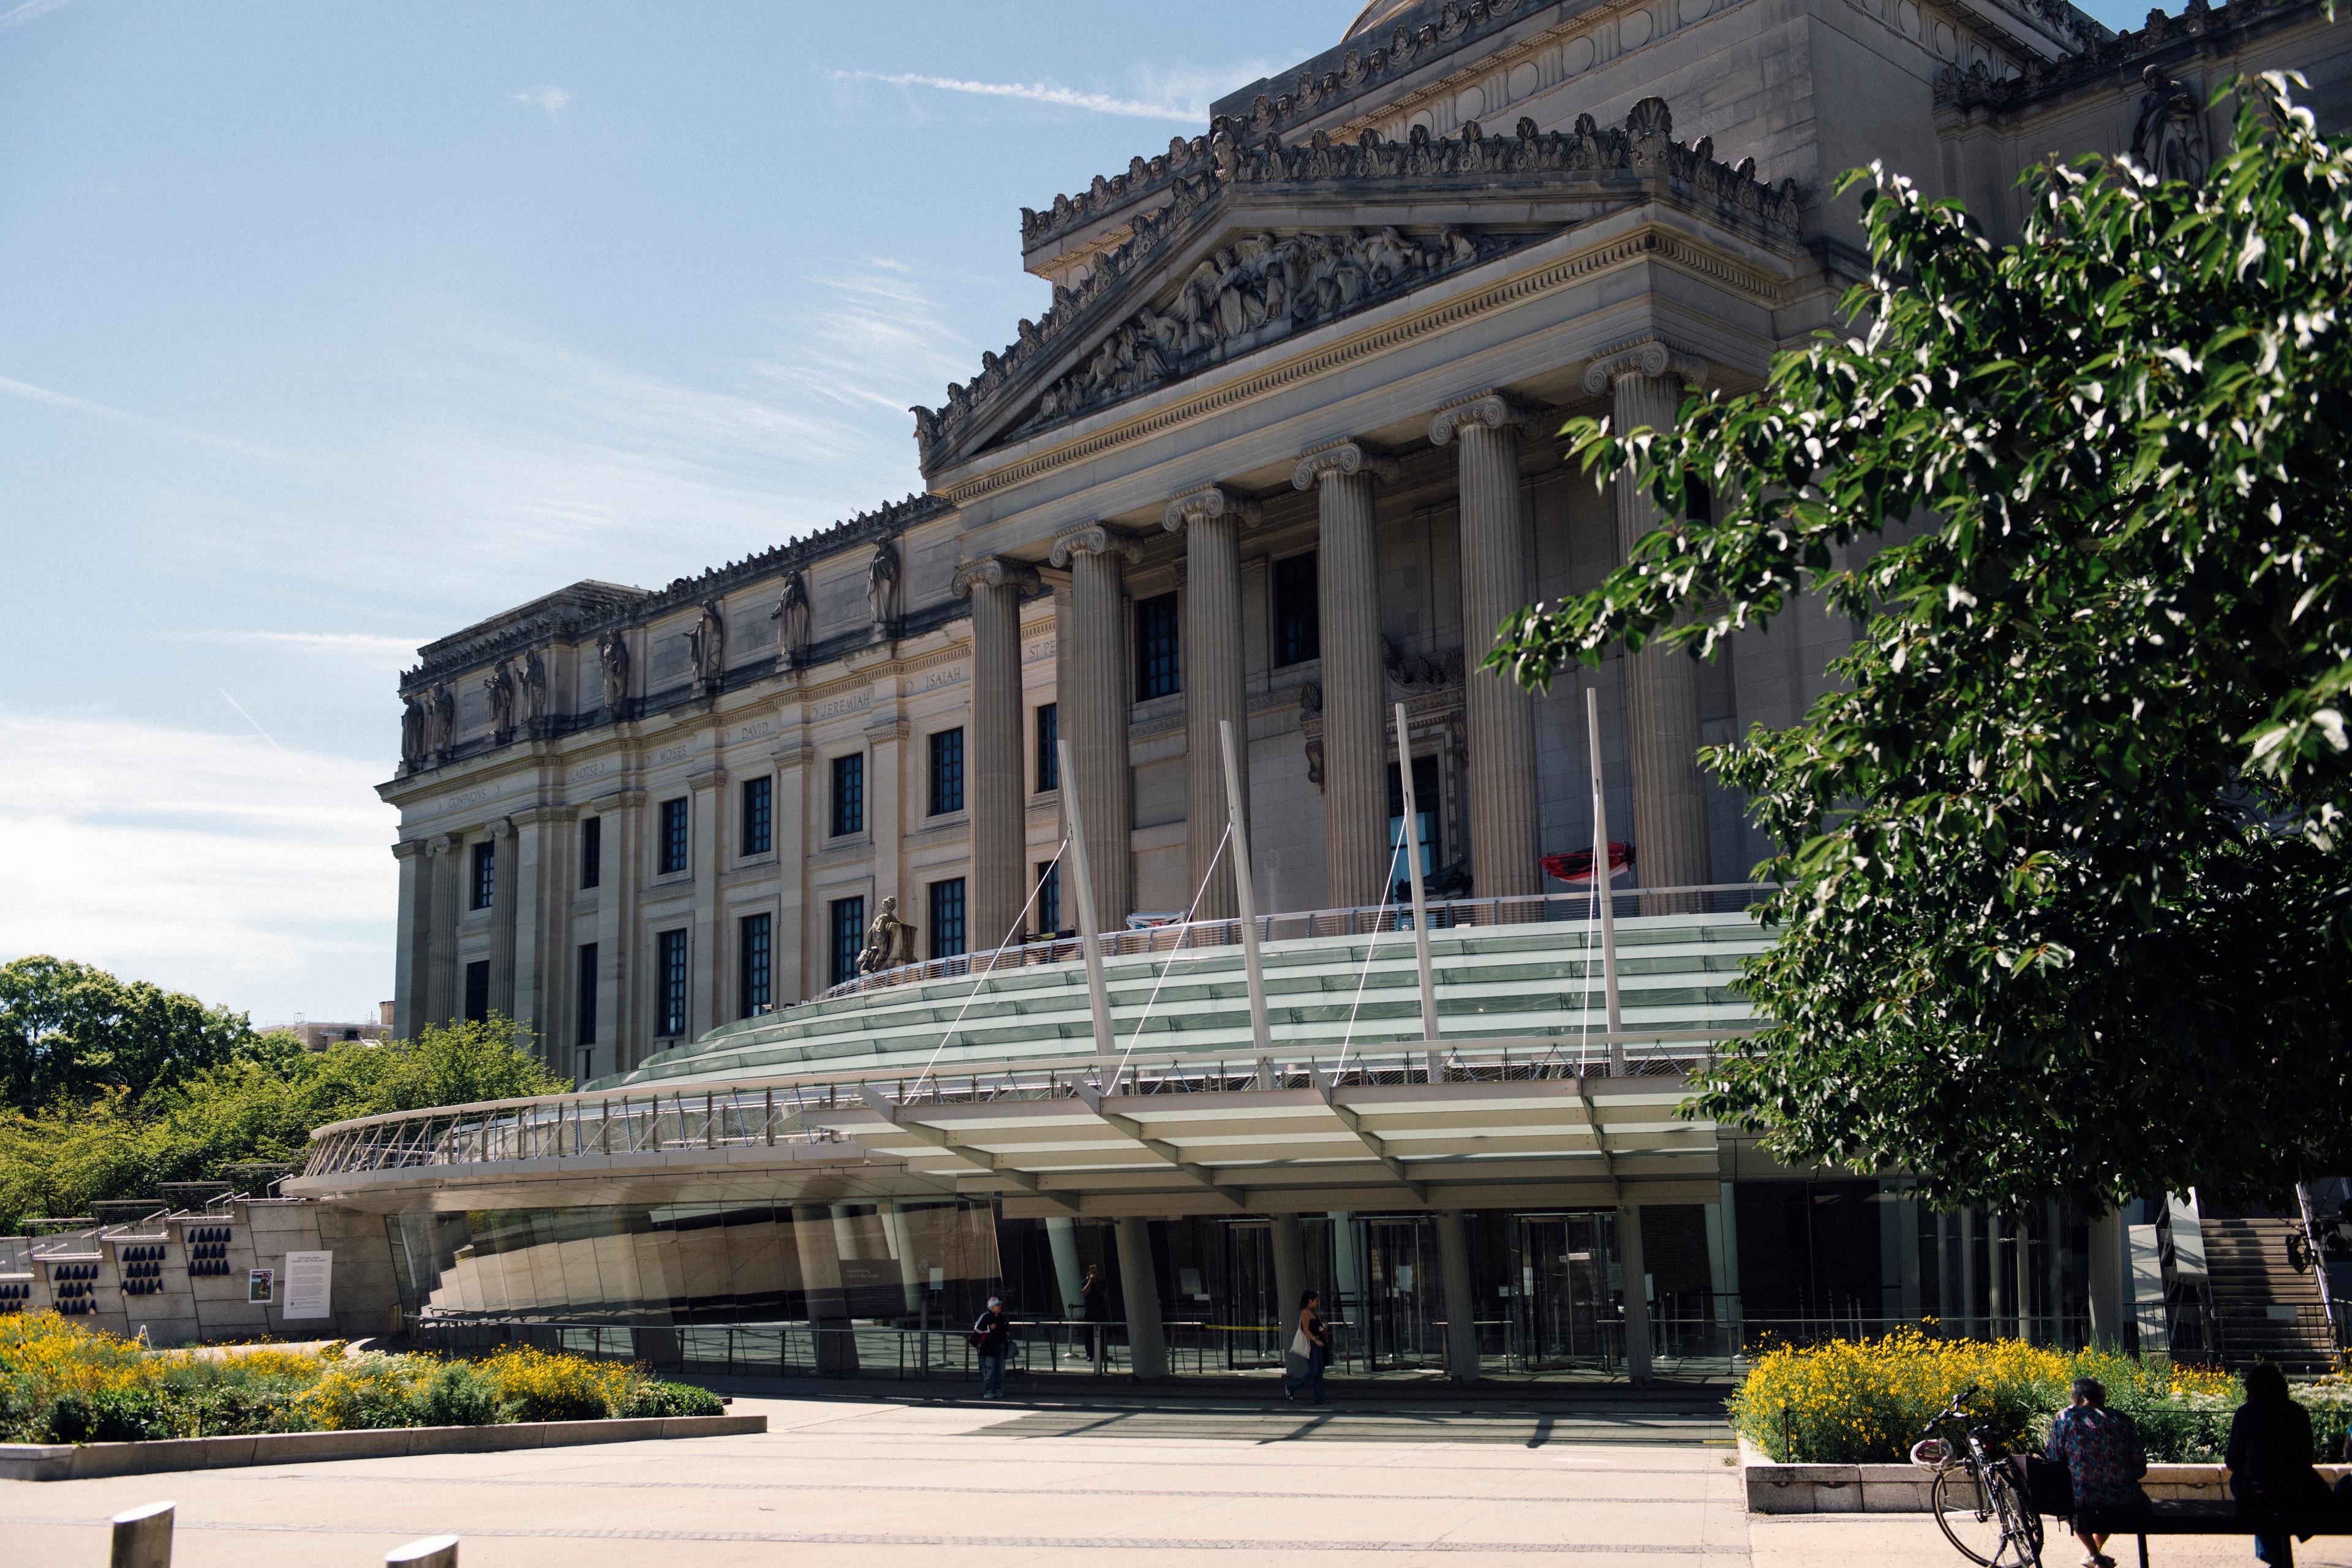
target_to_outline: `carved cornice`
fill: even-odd
[[[2072,56],[2048,64],[2030,58],[2021,74],[1999,79],[1979,62],[1964,72],[1957,65],[1946,63],[1933,81],[1936,107],[1984,108],[2004,113],[2030,109],[2089,86],[2105,83],[2121,84],[2141,79],[2147,67],[2162,61],[2166,68],[2196,58],[2226,58],[2241,47],[2248,34],[2324,16],[2319,0],[2242,0],[2217,6],[2205,0],[2190,0],[2177,16],[2152,9],[2144,28],[2098,37]]]
[[[1169,531],[1179,531],[1192,521],[1232,516],[1242,529],[1254,528],[1261,520],[1264,510],[1258,501],[1213,485],[1185,493],[1169,500],[1163,513],[1163,527]]]
[[[1430,440],[1440,447],[1451,443],[1461,426],[1473,425],[1495,430],[1519,426],[1535,418],[1534,411],[1497,391],[1488,391],[1444,406],[1433,416],[1430,430]]]
[[[1672,374],[1685,384],[1705,384],[1710,372],[1706,361],[1659,337],[1648,336],[1603,349],[1589,364],[1582,378],[1586,392],[1597,395],[1609,392],[1619,378],[1635,374],[1656,377]]]
[[[1139,542],[1124,531],[1098,523],[1059,535],[1053,542],[1049,557],[1051,564],[1057,568],[1068,568],[1074,557],[1083,554],[1116,555],[1130,565],[1139,562],[1142,552]]]
[[[992,556],[961,563],[957,567],[952,581],[952,590],[958,597],[970,597],[975,586],[995,588],[1010,585],[1018,593],[1034,592],[1043,584],[1034,566],[1026,563]]]
[[[1326,478],[1352,476],[1361,472],[1383,482],[1393,482],[1400,473],[1400,465],[1393,459],[1375,452],[1352,440],[1343,440],[1309,451],[1297,458],[1291,479],[1295,489],[1307,490]]]

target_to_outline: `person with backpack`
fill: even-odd
[[[981,1399],[994,1400],[1002,1398],[1006,1360],[1010,1347],[1010,1321],[1002,1309],[1002,1298],[992,1296],[966,1337],[978,1352],[982,1385]]]

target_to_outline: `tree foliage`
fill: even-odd
[[[1932,1199],[2011,1206],[2062,1191],[2091,1199],[2191,1185],[2258,1191],[2352,1164],[2352,886],[2346,852],[2352,598],[2347,565],[2352,359],[2341,317],[2352,275],[2352,158],[2273,77],[2240,83],[2235,145],[2194,188],[2095,159],[2028,172],[2031,209],[2020,244],[1994,248],[1955,203],[1931,202],[1880,167],[1857,172],[1874,273],[1843,302],[1858,331],[1780,355],[1760,394],[1687,401],[1675,432],[1570,426],[1588,468],[1633,472],[1670,516],[1597,591],[1516,616],[1490,666],[1542,687],[1563,662],[1653,638],[1704,655],[1812,590],[1866,626],[1803,721],[1703,754],[1784,847],[1760,872],[1784,884],[1764,910],[1779,935],[1742,981],[1771,1026],[1728,1053],[1695,1109],[1757,1129],[1783,1160],[1916,1171]]]
[[[245,1016],[140,981],[125,981],[92,965],[37,954],[0,965],[0,1101],[28,1110],[60,1097],[79,1100],[107,1089],[142,1091],[225,1060],[236,1043],[252,1033]]]

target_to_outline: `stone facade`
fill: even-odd
[[[1525,697],[1475,671],[1502,612],[1596,584],[1652,519],[1641,497],[1601,489],[1562,462],[1556,430],[1573,414],[1667,422],[1687,389],[1757,386],[1776,353],[1826,325],[1862,265],[1853,205],[1830,198],[1836,172],[1878,158],[2013,235],[2016,170],[2048,152],[2124,153],[2193,177],[2221,145],[2227,113],[2202,106],[2227,72],[2300,68],[2325,124],[2352,120],[2351,33],[2307,0],[2239,0],[2116,36],[2057,0],[1435,0],[1372,6],[1339,47],[1219,102],[1208,131],[1022,217],[1026,266],[1055,286],[1053,308],[914,419],[928,493],[659,591],[584,582],[430,645],[403,683],[402,766],[383,794],[402,809],[397,1028],[488,1008],[530,1022],[560,1070],[601,1078],[743,1016],[757,916],[766,916],[770,1005],[810,996],[835,978],[842,924],[896,897],[926,959],[946,900],[971,951],[1041,926],[1032,892],[1064,834],[1038,715],[1053,703],[1083,799],[1101,913],[1231,909],[1230,874],[1208,875],[1223,821],[1219,725],[1242,735],[1257,900],[1276,910],[1378,903],[1388,887],[1393,703],[1408,704],[1407,751],[1435,764],[1439,859],[1481,896],[1539,895],[1538,856],[1591,842],[1584,689],[1599,689],[1608,811],[1645,888],[1738,882],[1769,847],[1691,760],[1692,748],[1800,715],[1853,628],[1810,602],[1709,664],[1645,653]],[[951,731],[955,789],[934,798],[935,738]],[[857,810],[836,833],[835,784],[854,773]]]

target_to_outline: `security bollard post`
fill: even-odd
[[[153,1503],[112,1517],[111,1568],[170,1568],[175,1504],[167,1501]]]
[[[386,1557],[386,1568],[457,1568],[458,1539],[454,1533],[419,1539],[394,1550]]]

